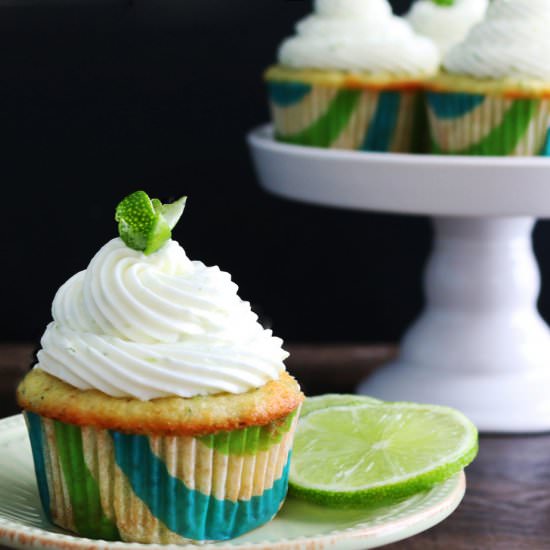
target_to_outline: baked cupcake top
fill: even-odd
[[[297,69],[309,69],[332,70],[416,76],[431,75],[438,69],[440,58],[437,48],[430,39],[417,35],[405,20],[394,15],[387,0],[315,0],[314,12],[296,24],[296,35],[286,39],[279,48],[278,60],[282,66]]]
[[[81,390],[94,389],[114,397],[127,397],[143,400],[172,396],[185,397],[223,393],[242,394],[279,378],[285,369],[283,361],[288,355],[282,348],[282,341],[260,325],[248,302],[241,300],[237,294],[238,288],[228,273],[189,259],[180,245],[169,238],[174,216],[178,219],[183,209],[182,203],[165,206],[151,200],[142,192],[137,192],[124,200],[116,211],[122,238],[115,238],[102,247],[85,270],[71,277],[58,291],[53,302],[51,321],[42,338],[36,367]],[[157,232],[152,238],[143,236],[132,224],[136,219],[140,224],[145,220],[149,233]]]
[[[443,66],[448,73],[463,75],[480,79],[505,79],[518,81],[527,80],[550,82],[550,58],[547,54],[550,50],[550,2],[546,0],[493,0],[483,21],[472,28],[465,41],[451,49],[444,59]]]
[[[451,47],[463,41],[470,29],[484,18],[489,3],[488,0],[416,0],[406,17],[416,32],[432,39],[438,46],[442,55],[446,54]]]

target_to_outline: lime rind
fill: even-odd
[[[142,191],[137,191],[123,199],[117,206],[115,213],[115,219],[119,224],[119,234],[128,247],[137,250],[145,250],[147,246],[148,236],[151,232],[157,217],[151,202],[146,193]]]
[[[152,199],[143,191],[136,191],[123,199],[116,208],[115,219],[118,223],[119,235],[128,247],[142,252],[149,255],[161,248],[167,240],[171,239],[171,231],[183,213],[186,201],[186,197],[181,198],[173,203],[164,205],[157,199]]]
[[[300,417],[303,418],[313,412],[318,410],[337,406],[350,405],[379,404],[383,402],[378,399],[365,395],[349,394],[326,394],[318,396],[308,397],[307,396],[302,406]]]
[[[299,486],[289,479],[289,496],[295,496],[319,504],[336,507],[347,508],[354,508],[391,503],[413,496],[418,493],[426,491],[443,482],[460,472],[476,458],[478,451],[478,442],[461,458],[447,466],[443,466],[419,476],[411,480],[407,480],[367,489],[344,493],[337,491],[322,490]]]
[[[289,477],[289,494],[321,504],[342,507],[359,507],[396,501],[429,489],[455,475],[473,461],[478,451],[478,436],[476,427],[460,412],[447,407],[398,402],[394,403],[380,403],[330,407],[313,411],[300,421],[296,436],[295,449]],[[332,475],[331,460],[341,460],[346,464],[346,447],[353,458],[353,450],[346,446],[346,427],[342,422],[343,413],[349,415],[349,421],[353,424],[353,415],[366,415],[386,415],[390,421],[392,414],[396,419],[408,412],[438,416],[439,423],[434,420],[433,430],[450,426],[452,434],[460,436],[458,441],[449,441],[449,451],[420,468],[415,468],[400,475],[388,474],[388,468],[376,481],[351,487],[344,482],[339,482],[338,477],[345,478],[340,473],[336,473],[331,483],[324,482],[323,477]],[[404,432],[402,441],[406,443],[405,450],[398,448],[385,450],[377,456],[385,461],[384,453],[388,453],[387,460],[391,467],[394,460],[399,464],[414,464],[420,449],[413,446],[415,441],[420,445],[424,437],[428,438],[435,433],[421,434],[415,440],[414,431],[410,434]],[[315,442],[315,429],[319,431],[322,427],[323,416],[327,423],[334,422],[333,431],[322,435],[329,444],[325,447]],[[370,440],[370,449],[365,449],[365,455],[371,451],[378,441]],[[337,443],[332,450],[334,456],[329,456],[332,440]],[[323,471],[314,471],[317,463]],[[426,428],[425,422],[419,421],[420,426]],[[413,442],[409,454],[409,440]],[[383,436],[391,437],[391,431]],[[315,421],[317,427],[311,425]]]

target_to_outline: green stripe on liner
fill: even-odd
[[[294,412],[283,418],[264,426],[254,426],[243,429],[226,432],[220,432],[198,438],[203,444],[224,454],[241,455],[250,454],[254,454],[260,451],[267,450],[274,445],[280,443],[286,433],[290,430],[296,411],[292,411]]]
[[[99,486],[86,465],[84,456],[81,429],[76,426],[54,421],[55,436],[57,448],[66,485],[69,493],[73,514],[74,523],[78,534],[92,538],[99,538],[107,540],[120,540],[120,536],[115,523],[104,515],[100,499]]]
[[[280,141],[293,144],[323,147],[329,147],[339,136],[347,125],[352,114],[358,102],[362,92],[358,90],[341,90],[330,103],[326,112],[306,129],[296,134],[286,135],[277,134],[277,139]]]
[[[513,102],[512,106],[506,113],[501,124],[491,130],[487,136],[477,143],[471,145],[464,149],[458,150],[444,150],[434,141],[432,145],[433,152],[437,154],[475,155],[488,156],[506,156],[511,154],[525,134],[533,117],[534,117],[540,104],[540,100],[522,99]]]
[[[431,143],[430,138],[429,120],[426,99],[423,94],[417,94],[414,103],[414,111],[412,131],[411,135],[410,152],[418,154],[426,153],[430,152],[430,147]]]

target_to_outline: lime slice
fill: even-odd
[[[120,237],[129,248],[145,252],[144,254],[149,255],[158,250],[171,238],[171,232],[181,216],[185,207],[186,196],[172,203],[164,205],[157,199],[152,199],[143,191],[136,191],[123,199],[117,206],[115,214],[115,219],[118,223]]]
[[[410,403],[371,403],[331,407],[310,412],[300,420],[295,441],[289,479],[291,493],[319,503],[338,506],[363,506],[372,502],[394,500],[428,489],[458,473],[475,458],[478,448],[477,429],[463,414],[451,408]]]
[[[381,401],[372,397],[362,395],[350,394],[325,394],[319,396],[307,397],[302,406],[300,416],[302,418],[314,411],[336,406],[378,404],[382,403]]]

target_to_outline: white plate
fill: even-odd
[[[339,510],[315,506],[296,499],[289,498],[278,516],[268,524],[250,533],[229,542],[201,546],[201,549],[278,550],[311,550],[331,548],[353,550],[374,548],[412,536],[435,525],[447,517],[461,502],[465,489],[465,475],[461,473],[455,477],[425,493],[417,495],[393,506],[356,510]],[[93,550],[113,548],[123,550],[136,549],[159,550],[188,548],[197,550],[197,546],[149,545],[130,543],[97,541],[70,535],[48,523],[42,512],[35,480],[30,447],[23,418],[19,415],[0,421],[0,544],[17,548],[80,549]]]

